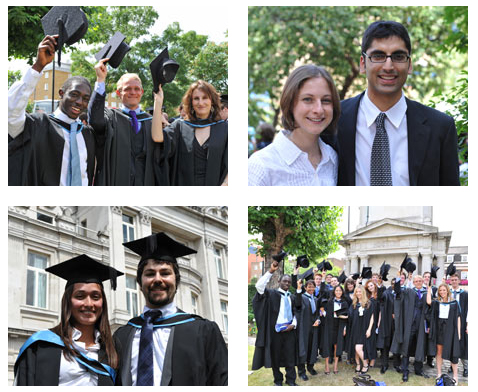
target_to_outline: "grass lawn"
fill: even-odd
[[[354,367],[343,362],[339,363],[338,367],[339,373],[336,375],[332,373],[333,365],[330,365],[331,375],[324,375],[324,360],[322,357],[320,362],[315,364],[314,368],[319,374],[312,377],[308,372],[309,381],[303,381],[297,377],[296,383],[301,386],[353,386],[354,384],[352,380],[355,375]],[[435,382],[435,378],[433,377],[426,379],[422,377],[416,376],[410,371],[409,381],[405,384],[402,380],[402,375],[396,372],[390,364],[391,368],[386,373],[382,375],[379,368],[373,368],[369,370],[370,377],[376,381],[383,381],[388,386],[434,386]],[[273,386],[273,380],[272,369],[261,368],[248,376],[248,386]],[[248,345],[248,370],[251,371],[253,353],[255,347]],[[467,385],[467,382],[460,381],[459,386]],[[281,369],[284,375],[285,382],[285,369]]]

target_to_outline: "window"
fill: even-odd
[[[49,78],[49,72],[45,72],[44,76],[46,80],[47,79]]]
[[[228,303],[224,301],[221,301],[221,311],[223,322],[224,330],[226,333],[227,335],[228,331],[228,310],[227,312]]]
[[[214,250],[214,256],[216,265],[217,273],[217,277],[223,279],[225,279],[225,275],[223,267],[222,257],[220,249],[219,249],[215,247]]]
[[[461,261],[463,262],[467,262],[467,254],[462,254],[461,257]]]
[[[124,214],[122,215],[123,225],[123,242],[127,242],[132,241],[135,239],[134,232],[134,221],[133,217]]]
[[[45,83],[44,86],[44,90],[47,91],[48,91],[48,83]]]
[[[126,292],[127,310],[131,317],[134,317],[138,316],[138,295],[135,277],[130,275],[126,275]]]
[[[31,252],[28,253],[27,268],[27,283],[26,304],[37,307],[46,308],[47,306],[46,302],[47,296],[47,274],[44,269],[47,268],[48,259],[47,256],[42,255]]]
[[[53,223],[53,219],[52,217],[41,213],[37,213],[37,220],[38,220],[51,224]]]
[[[454,261],[454,256],[452,255],[447,255],[447,262],[450,263]]]
[[[193,314],[198,314],[198,296],[193,293],[191,293],[191,297],[192,311]]]
[[[467,276],[468,271],[462,271],[460,272],[461,276],[461,280],[466,280],[468,279]]]

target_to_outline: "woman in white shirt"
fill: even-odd
[[[110,278],[112,288],[116,289],[116,277],[123,274],[115,269],[94,260],[84,254],[46,269],[47,271],[68,280],[62,298],[60,323],[54,328],[37,332],[30,337],[20,349],[14,368],[16,385],[38,386],[43,385],[76,386],[113,386],[115,382],[115,370],[118,365],[118,357],[114,347],[109,324],[106,298],[102,282]]]
[[[443,359],[449,360],[451,364],[455,386],[458,386],[458,359],[460,355],[460,322],[461,322],[458,302],[452,298],[449,286],[444,282],[438,287],[437,294],[437,300],[432,300],[432,289],[431,285],[428,286],[427,299],[427,304],[431,306],[429,310],[427,318],[430,322],[429,331],[429,341],[431,346],[429,349],[429,355],[435,355],[436,361],[437,379],[443,374],[442,369]]]
[[[249,159],[248,169],[250,186],[263,185],[336,185],[337,181],[338,158],[334,149],[323,141],[321,136],[335,136],[338,119],[340,115],[340,99],[334,83],[329,73],[324,68],[311,64],[301,66],[293,71],[288,78],[285,84],[281,95],[280,104],[282,115],[282,124],[285,129],[277,134],[272,144],[253,154]]]

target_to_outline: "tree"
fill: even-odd
[[[20,71],[14,71],[8,70],[8,86],[9,90],[10,88],[13,84],[14,83],[22,78],[22,75]]]
[[[337,222],[342,213],[342,207],[316,206],[250,206],[248,210],[249,220],[248,224],[249,234],[262,237],[252,240],[260,247],[259,252],[264,258],[265,270],[269,269],[272,261],[272,255],[279,253],[282,249],[295,256],[306,254],[311,262],[325,257],[338,249],[338,242],[342,235],[337,229]],[[276,280],[271,279],[272,285],[277,284]]]
[[[325,67],[334,78],[341,98],[348,98],[365,89],[367,80],[359,73],[359,61],[361,54],[361,37],[367,26],[375,20],[396,20],[405,25],[411,37],[412,43],[412,59],[414,67],[413,75],[409,76],[405,89],[409,97],[425,102],[446,85],[452,85],[458,69],[466,67],[467,57],[465,53],[455,53],[449,56],[439,56],[435,55],[444,37],[448,36],[451,27],[446,21],[444,15],[447,7],[367,7],[346,6],[342,7],[249,7],[249,91],[255,98],[249,101],[250,125],[256,127],[258,119],[272,123],[276,128],[279,118],[279,99],[283,84],[292,70],[301,64],[314,63]],[[256,113],[257,98],[262,96],[270,101],[271,110],[269,116],[263,117],[264,113]]]

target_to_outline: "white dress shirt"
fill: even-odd
[[[154,377],[154,386],[161,386],[161,380],[165,355],[168,342],[171,330],[171,328],[166,327],[164,328],[153,328],[153,355]],[[139,348],[141,332],[141,329],[137,329],[134,336],[132,345],[131,364],[132,385],[136,387],[139,353]],[[177,308],[174,301],[169,304],[158,309],[162,311],[162,317],[168,316],[177,313]],[[144,313],[151,309],[145,306],[143,312]]]
[[[315,170],[308,158],[308,154],[302,150],[289,139],[291,131],[283,130],[277,134],[273,142],[269,145],[253,154],[248,161],[248,186],[255,186],[335,186],[337,182],[338,163],[337,154],[333,148],[328,145],[319,138],[318,144],[322,155],[322,159]]]
[[[98,374],[81,365],[73,358],[72,361],[68,361],[62,353],[61,358],[59,380],[59,386],[97,386],[98,382]],[[85,343],[77,341],[81,336],[81,332],[73,327],[73,333],[72,337],[73,341],[73,347],[79,352],[93,359],[98,360],[98,354],[100,347],[99,338],[100,340],[100,332],[95,330],[95,344],[87,348],[85,347]]]
[[[23,132],[26,119],[26,109],[29,97],[33,92],[40,78],[41,74],[30,67],[21,80],[14,83],[9,90],[8,95],[8,132],[11,137],[15,138]],[[63,138],[65,142],[62,157],[61,176],[60,174],[59,185],[66,186],[67,178],[68,165],[70,157],[70,136],[68,131],[62,127],[58,125],[61,129]],[[82,183],[83,187],[88,185],[87,160],[87,151],[85,141],[81,131],[76,134],[78,148],[79,152]],[[58,107],[53,115],[58,119],[68,124],[78,122],[78,130],[82,123],[78,120],[72,119],[66,116]]]
[[[403,92],[400,100],[391,108],[384,113],[386,114],[385,125],[389,141],[392,182],[393,186],[409,186],[408,153],[408,145],[407,122],[406,114],[407,106]],[[376,126],[375,121],[377,117],[381,112],[373,103],[368,96],[368,89],[363,96],[359,105],[357,120],[355,155],[355,178],[357,186],[370,186],[370,172],[371,152],[376,132]]]

